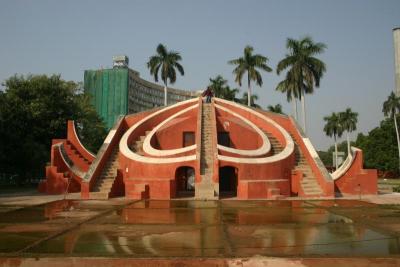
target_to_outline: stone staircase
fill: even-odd
[[[267,136],[271,144],[271,148],[272,154],[273,155],[280,153],[283,149],[282,145],[279,142],[271,133],[264,131],[263,131]]]
[[[202,125],[201,142],[200,170],[201,182],[196,185],[195,194],[196,199],[216,199],[214,192],[214,185],[212,179],[214,169],[213,167],[214,163],[213,156],[212,139],[211,108],[211,103],[203,103],[202,110],[201,127]]]
[[[89,168],[92,162],[83,157],[79,152],[69,140],[66,140],[65,145],[65,150],[69,158],[73,159],[75,164],[83,171],[86,172]]]
[[[300,150],[298,145],[295,140],[293,136],[292,137],[292,138],[295,142],[295,151],[296,161],[295,166],[293,170],[300,171],[302,172],[303,176],[300,183],[301,186],[305,195],[308,196],[320,196],[323,192],[314,175],[311,168],[305,158],[303,154]]]
[[[131,148],[133,151],[140,155],[144,155],[143,147],[143,143],[145,138],[150,132],[151,131],[145,131],[145,135],[140,136],[139,139],[135,141],[135,142]]]
[[[98,178],[92,192],[90,192],[90,198],[93,199],[108,199],[110,195],[112,187],[116,178],[117,174],[117,170],[119,166],[118,159],[118,145],[112,152],[101,174]]]

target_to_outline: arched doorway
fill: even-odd
[[[237,187],[238,183],[237,174],[237,169],[233,167],[229,166],[227,166],[219,168],[219,191],[220,197],[224,198],[225,197],[236,197],[237,195]]]
[[[182,166],[184,167],[179,167],[176,171],[175,177],[176,185],[176,197],[194,197],[195,191],[195,172],[193,167]]]

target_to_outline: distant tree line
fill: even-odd
[[[276,73],[279,75],[285,71],[286,77],[277,85],[276,90],[286,94],[287,101],[293,103],[293,111],[295,119],[297,120],[297,100],[301,101],[302,107],[303,129],[306,133],[306,125],[305,94],[314,94],[314,88],[319,88],[321,79],[326,71],[326,64],[315,56],[324,53],[327,46],[323,43],[313,41],[312,37],[306,36],[296,40],[289,37],[286,42],[287,53],[283,59],[277,64]],[[216,97],[218,97],[248,105],[257,108],[261,108],[256,102],[258,96],[252,93],[252,82],[261,87],[263,83],[262,75],[260,71],[272,72],[272,68],[268,64],[269,58],[261,54],[254,54],[254,48],[248,44],[244,49],[241,57],[228,61],[229,64],[234,66],[233,73],[236,83],[240,86],[242,86],[243,77],[247,86],[247,92],[239,98],[235,95],[240,91],[236,88],[231,88],[227,85],[227,81],[220,75],[210,79],[210,86],[213,90]],[[177,76],[177,71],[184,76],[184,69],[180,62],[182,58],[179,52],[173,51],[169,51],[166,46],[160,43],[156,49],[156,54],[150,56],[147,65],[148,68],[155,81],[158,82],[159,74],[164,85],[164,105],[167,105],[168,82],[171,84],[175,83]],[[268,110],[279,113],[283,113],[281,104],[273,106],[268,106]]]
[[[3,82],[4,90],[0,92],[0,178],[14,177],[17,183],[22,183],[28,179],[43,178],[46,162],[50,162],[50,149],[52,138],[66,138],[67,120],[76,120],[78,134],[84,145],[90,150],[96,152],[106,134],[105,124],[97,114],[94,108],[90,103],[90,96],[83,92],[82,86],[78,83],[61,79],[60,75],[34,75],[22,76],[16,75]]]
[[[350,144],[363,150],[364,160],[364,167],[376,169],[380,170],[382,176],[391,176],[398,177],[400,174],[400,141],[398,128],[398,124],[400,108],[400,97],[398,97],[392,92],[382,106],[382,111],[387,118],[381,121],[379,126],[373,129],[366,134],[359,133],[355,141],[350,143],[349,139],[336,145],[336,138],[341,137],[344,131],[351,132],[356,129],[357,117],[357,113],[353,112],[347,108],[345,112],[337,113],[333,113],[329,116],[323,117],[326,123],[324,129],[325,133],[329,136],[334,137],[335,141],[335,145],[330,147],[327,151],[319,151],[319,156],[326,166],[332,166],[333,161],[332,157],[334,150],[345,152],[345,158],[349,152]]]

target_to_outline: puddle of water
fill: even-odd
[[[125,207],[127,209],[167,209],[190,208],[198,208],[196,209],[205,208],[215,208],[219,205],[217,201],[211,201],[181,200],[173,200],[169,201],[159,200],[145,200],[147,201],[142,201],[133,203]]]
[[[220,223],[219,214],[219,209],[146,209],[139,209],[125,208],[120,210],[115,211],[108,215],[90,222],[92,224],[168,224],[179,225],[208,224],[216,224]]]
[[[282,209],[301,208],[312,207],[310,204],[305,201],[298,200],[288,201],[239,201],[235,200],[235,201],[220,201],[222,208],[228,209],[227,208],[240,209],[247,208],[245,209],[252,208],[277,208]]]
[[[152,257],[189,257],[212,256],[221,256],[226,254],[224,246],[220,235],[221,229],[215,226],[202,228],[194,226],[181,227],[177,226],[157,227],[158,226],[149,227],[135,226],[123,229],[119,229],[99,231],[92,228],[82,229],[74,231],[42,244],[30,251],[32,253],[45,251],[49,253],[64,253],[74,255],[89,255],[93,256],[106,255],[127,255],[141,257],[147,256]]]
[[[46,241],[30,249],[29,253],[40,254],[63,254],[77,256],[120,256],[143,257],[244,257],[256,255],[277,255],[292,256],[315,255],[346,256],[384,256],[400,254],[400,241],[386,232],[378,232],[377,228],[372,229],[363,224],[366,220],[382,220],[382,215],[396,215],[397,210],[371,205],[358,201],[193,201],[180,200],[168,201],[150,200],[137,202],[124,206],[52,239]],[[0,252],[11,252],[22,248],[58,229],[62,229],[72,222],[77,222],[91,217],[106,209],[114,209],[116,205],[105,202],[73,201],[66,200],[4,213],[0,220]],[[386,217],[394,220],[389,221],[395,226],[400,226],[400,221],[395,222],[393,217]]]
[[[352,222],[348,218],[330,213],[326,210],[317,208],[313,209],[305,208],[307,209],[299,208],[293,209],[242,209],[238,210],[231,209],[223,210],[223,222],[231,224],[251,225],[268,224],[284,224],[288,223],[309,224],[319,224],[341,222]]]
[[[307,200],[306,203],[317,206],[322,207],[329,208],[333,207],[346,208],[360,208],[362,207],[367,208],[376,207],[379,205],[372,203],[366,202],[358,200],[344,200],[338,199],[336,200]]]
[[[328,224],[323,226],[305,227],[288,226],[266,227],[240,226],[228,227],[229,235],[234,241],[235,252],[243,256],[250,256],[258,253],[264,255],[278,256],[309,255],[330,255],[353,256],[372,256],[400,254],[398,239],[375,232],[369,229],[351,224],[334,225]]]
[[[0,232],[0,253],[9,253],[13,252],[18,251],[39,240],[51,234],[51,232],[41,232],[36,231],[32,232]]]

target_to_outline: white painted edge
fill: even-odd
[[[106,144],[110,144],[116,132],[116,130],[114,129],[112,130],[110,130],[109,133],[103,143]]]
[[[125,132],[120,141],[119,146],[120,152],[126,157],[132,160],[145,163],[161,164],[176,163],[191,161],[196,160],[196,154],[188,156],[169,158],[153,158],[142,156],[136,153],[129,149],[128,144],[128,138],[139,125],[143,123],[149,119],[154,117],[164,112],[175,108],[185,104],[198,101],[198,98],[194,98],[185,101],[179,102],[173,105],[165,107],[165,108],[157,111],[147,116],[135,124]]]
[[[79,145],[89,154],[94,158],[97,157],[94,154],[87,149],[86,148],[81,142],[79,136],[77,134],[75,127],[75,121],[73,121],[73,131],[75,136],[78,141]]]
[[[345,174],[352,165],[354,161],[355,157],[356,156],[354,156],[357,151],[359,151],[361,150],[355,147],[351,147],[351,153],[349,154],[348,155],[345,161],[339,168],[332,173],[331,174],[332,179],[335,180],[339,179],[339,178]]]
[[[250,150],[237,149],[224,146],[217,144],[217,147],[219,150],[235,154],[242,156],[259,156],[266,155],[271,149],[271,144],[268,138],[262,130],[253,123],[240,115],[236,113],[231,110],[217,104],[214,104],[216,108],[224,111],[231,114],[236,117],[243,121],[256,131],[261,138],[262,140],[262,145],[258,149]]]
[[[233,102],[225,100],[219,98],[215,98],[219,101],[238,108],[243,109],[258,117],[263,120],[272,125],[280,131],[284,137],[286,142],[285,148],[278,154],[269,157],[257,158],[241,158],[233,157],[218,155],[218,159],[224,161],[236,163],[255,164],[262,164],[275,162],[280,161],[290,156],[294,151],[294,142],[292,138],[288,132],[276,122],[262,114]]]
[[[302,138],[305,145],[309,152],[313,159],[314,158],[315,158],[319,157],[317,152],[316,151],[309,138]]]
[[[196,144],[189,146],[176,149],[162,150],[157,149],[153,148],[150,142],[155,133],[163,126],[170,121],[181,115],[190,111],[198,107],[198,103],[194,105],[189,107],[183,110],[182,110],[165,120],[150,131],[150,132],[145,138],[143,144],[143,151],[148,154],[152,156],[162,157],[163,156],[169,156],[183,153],[188,152],[197,148]]]

